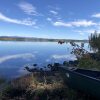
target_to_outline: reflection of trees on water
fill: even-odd
[[[34,68],[31,68],[28,66],[25,67],[26,70],[30,72],[34,72],[47,71],[46,69],[50,69],[48,70],[51,71],[56,70],[54,69],[58,66],[69,66],[67,67],[72,66],[74,66],[72,65],[77,66],[78,62],[77,60],[74,61],[63,61],[63,63],[62,64],[58,63],[51,64],[51,63],[45,66],[41,66],[40,69],[37,64],[33,64],[32,67]],[[81,58],[82,56],[88,54],[89,52],[88,51],[84,49],[84,44],[86,44],[82,42],[81,45],[76,44],[78,43],[72,42],[58,41],[58,44],[62,44],[67,43],[65,44],[70,43],[71,47],[72,45],[72,51],[71,49],[70,53],[75,55],[77,59]],[[68,47],[67,50],[70,50]],[[54,63],[54,59],[52,59],[53,61]]]

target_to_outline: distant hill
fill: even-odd
[[[42,42],[56,42],[60,41],[71,42],[71,41],[76,42],[88,42],[88,40],[81,40],[67,39],[55,39],[43,38],[29,37],[24,37],[10,36],[0,36],[0,41],[25,41],[29,42],[27,41],[34,42],[39,42],[37,41]]]

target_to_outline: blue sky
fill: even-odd
[[[0,0],[0,36],[17,36],[36,37],[53,38],[57,38],[76,39],[88,39],[88,36],[93,32],[96,30],[99,32],[100,32],[100,1],[98,0]]]

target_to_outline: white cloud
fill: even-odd
[[[35,7],[31,4],[27,2],[22,2],[18,5],[20,8],[21,9],[27,14],[30,15],[37,15],[38,14]]]
[[[78,27],[82,27],[80,26],[85,27],[92,26],[97,25],[97,24],[90,20],[91,21],[83,20],[76,20],[78,21],[66,22],[58,21],[53,23],[54,26],[58,26],[71,27],[73,26]]]
[[[95,30],[94,29],[91,29],[87,30],[73,30],[73,32],[78,33],[81,35],[85,35],[86,34],[90,35],[90,34],[95,32]],[[96,31],[99,32],[100,32],[100,30]]]
[[[46,20],[52,23],[53,23],[52,18],[49,18],[49,16]]]
[[[60,26],[69,27],[73,26],[69,23],[65,23],[60,21],[56,21],[58,22],[54,22],[53,25],[56,26]]]
[[[21,20],[15,19],[10,18],[1,13],[0,14],[0,20],[11,23],[19,24],[24,25],[30,26],[34,26],[36,23],[37,22],[33,21],[29,18]]]
[[[83,26],[85,27],[95,25],[97,24],[91,21],[83,20],[79,20],[81,21],[76,21],[69,23],[72,24],[74,26],[78,27]]]
[[[22,54],[10,55],[2,57],[0,57],[0,63],[6,62],[7,61],[11,59],[23,58],[24,59],[28,60],[35,57],[36,56],[30,53],[24,53],[26,54]]]
[[[50,9],[50,13],[53,13],[51,14],[57,15],[59,13],[57,11],[51,10]]]
[[[93,14],[92,17],[99,18],[100,18],[100,13],[95,13],[97,14]]]
[[[83,31],[84,33],[88,33],[88,34],[94,33],[95,30],[94,29],[86,30]],[[82,32],[82,31],[81,31]]]
[[[52,19],[48,17],[47,20],[48,21],[52,21]]]

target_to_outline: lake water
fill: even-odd
[[[61,63],[66,60],[68,61],[69,60],[74,60],[77,58],[74,55],[70,54],[72,48],[70,44],[69,43],[61,45],[56,42],[6,42],[8,41],[4,42],[1,41],[0,44],[0,75],[7,78],[13,78],[18,77],[27,73],[28,72],[24,70],[24,67],[29,64],[30,65],[34,64],[35,63],[36,63],[40,66],[38,67],[42,67],[48,64],[48,63],[59,62]],[[85,44],[85,48],[88,49],[88,44]]]

